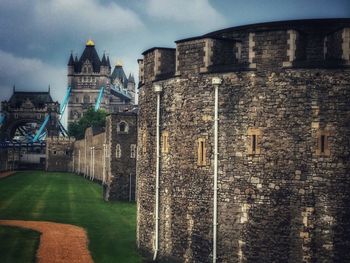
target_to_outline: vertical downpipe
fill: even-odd
[[[82,173],[81,172],[81,153],[80,148],[78,154],[79,158],[78,169],[78,174]]]
[[[213,179],[214,183],[213,190],[213,263],[216,263],[217,255],[217,224],[218,226],[217,219],[217,198],[218,182],[217,184],[218,178],[218,124],[218,88],[222,81],[220,78],[215,77],[212,79],[212,83],[214,86],[215,91],[215,95],[214,102],[215,100],[214,111],[214,168]]]
[[[163,88],[159,85],[155,85],[154,87],[154,91],[157,95],[157,110],[156,137],[156,193],[155,200],[156,204],[155,213],[155,246],[153,260],[154,262],[157,258],[157,256],[159,248],[159,185],[160,163],[160,94]]]
[[[106,170],[106,144],[103,144],[103,155],[102,159],[103,165],[103,176],[102,183],[105,184]]]

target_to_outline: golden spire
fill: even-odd
[[[123,66],[123,61],[121,60],[117,60],[115,66]]]
[[[95,46],[95,44],[93,40],[91,39],[90,39],[86,42],[86,46]]]

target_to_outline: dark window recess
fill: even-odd
[[[204,157],[205,159],[204,154],[204,141],[201,141],[200,144],[201,144],[200,147],[201,151],[200,149],[201,154],[200,158],[202,158],[200,160],[203,164],[204,160]]]
[[[256,135],[252,135],[252,151],[255,152],[256,152],[256,148],[257,144],[256,146],[257,139],[256,141]]]
[[[119,127],[121,132],[125,132],[126,126],[127,125],[123,122],[121,123],[120,123]]]
[[[320,146],[321,153],[325,153],[325,135],[321,135],[320,140],[320,145],[321,147]]]

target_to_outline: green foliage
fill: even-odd
[[[0,211],[1,219],[33,220],[48,221],[77,225],[83,227],[87,232],[89,240],[89,248],[95,263],[109,263],[113,262],[134,263],[141,262],[141,258],[137,252],[136,245],[136,206],[134,203],[118,202],[105,202],[102,197],[102,186],[70,173],[49,173],[38,171],[31,172],[19,172],[14,175],[0,180]],[[0,231],[0,246],[4,246],[9,241],[4,239]],[[6,256],[7,250],[0,254],[0,263],[2,258]],[[22,262],[31,262],[23,260]]]
[[[30,230],[22,228],[11,227],[5,226],[0,226],[0,253],[1,257],[0,261],[3,263],[12,263],[35,262],[35,257],[36,251],[39,245],[40,237],[40,233]]]
[[[83,139],[85,134],[85,130],[89,127],[105,127],[105,122],[107,114],[104,110],[100,109],[101,110],[95,111],[92,107],[87,110],[82,118],[77,122],[76,122],[69,124],[68,128],[68,132],[69,136],[75,137],[77,139]]]

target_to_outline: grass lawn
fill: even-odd
[[[40,238],[40,233],[26,229],[16,228],[14,227],[0,226],[0,262],[5,263],[24,263],[22,262],[34,263],[36,251],[38,247]]]
[[[43,221],[50,221],[77,225],[86,229],[89,239],[89,248],[95,263],[105,262],[106,263],[134,263],[141,262],[141,258],[137,252],[135,243],[136,235],[136,208],[135,204],[119,202],[109,203],[102,200],[102,187],[79,176],[67,173],[49,173],[38,171],[31,172],[20,172],[14,175],[0,180],[0,219],[36,220]],[[12,230],[0,230],[0,246],[1,258],[4,257],[2,253],[11,250],[5,248],[11,244],[16,242],[9,237],[17,235],[17,240],[23,236],[27,236],[29,232],[21,230],[16,231]],[[23,260],[20,262],[30,262],[31,258],[27,261]]]

